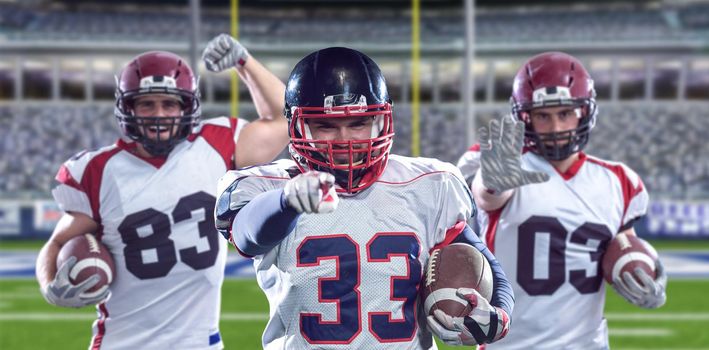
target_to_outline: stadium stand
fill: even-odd
[[[477,41],[483,44],[506,43],[534,43],[555,41],[591,43],[595,42],[662,41],[702,39],[706,37],[709,26],[709,5],[698,3],[689,3],[650,8],[636,5],[631,7],[587,9],[525,8],[525,12],[494,9],[480,11],[477,15]],[[150,10],[120,7],[111,10],[87,8],[69,9],[57,6],[47,9],[30,9],[17,4],[0,4],[0,36],[12,41],[29,40],[146,41],[150,40],[169,41],[182,41],[189,36],[188,14],[185,8],[163,8]],[[393,11],[380,11],[376,13],[357,11],[338,11],[330,9],[313,11],[273,11],[245,10],[240,26],[241,35],[248,41],[284,43],[318,41],[358,43],[375,41],[380,43],[407,42],[411,35],[409,18]],[[430,43],[453,42],[464,37],[463,17],[460,11],[442,11],[423,11],[421,28],[422,41]],[[209,38],[229,28],[229,17],[224,13],[205,11],[202,21],[204,39]]]
[[[588,153],[606,159],[624,162],[637,171],[654,198],[696,199],[709,197],[709,144],[705,141],[705,131],[709,129],[706,103],[676,104],[627,104],[603,105],[588,148]],[[36,105],[32,106],[0,106],[0,115],[9,117],[0,118],[0,152],[3,156],[0,160],[0,194],[7,196],[20,193],[46,197],[53,185],[53,177],[61,163],[75,153],[84,149],[95,149],[112,143],[119,136],[111,105],[75,106]],[[424,107],[421,114],[421,156],[438,158],[454,163],[469,145],[465,145],[465,122],[459,107],[445,108]],[[410,107],[403,105],[395,107],[395,127],[397,135],[394,145],[394,153],[409,155],[411,134]],[[489,108],[481,108],[478,112],[477,125],[486,125],[491,118],[498,118],[509,110],[505,104]],[[216,116],[222,113],[207,109],[204,116]]]

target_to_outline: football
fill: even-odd
[[[461,243],[454,243],[442,248],[434,250],[429,258],[422,283],[421,295],[424,305],[424,311],[430,316],[434,310],[439,309],[452,317],[461,317],[467,315],[472,311],[472,307],[467,302],[456,295],[456,289],[461,288],[473,288],[489,301],[492,297],[493,279],[490,265],[482,253],[474,247]]]
[[[602,260],[602,269],[604,278],[608,283],[612,283],[614,278],[619,276],[626,271],[631,272],[639,267],[645,270],[652,278],[656,278],[656,268],[655,261],[658,255],[652,247],[643,243],[636,235],[618,234],[614,239],[610,241]]]
[[[101,278],[98,284],[81,294],[85,297],[90,297],[98,295],[108,288],[114,277],[115,271],[114,263],[111,255],[107,248],[92,234],[83,234],[69,240],[61,249],[57,257],[56,263],[58,268],[69,258],[73,255],[78,260],[69,273],[70,281],[75,284],[85,280],[94,274],[98,274]]]

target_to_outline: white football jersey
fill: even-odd
[[[392,155],[381,177],[370,187],[355,195],[340,195],[339,207],[330,214],[300,214],[292,232],[278,245],[265,254],[253,258],[259,285],[267,296],[270,306],[270,319],[263,336],[263,346],[267,349],[436,349],[432,336],[426,327],[425,315],[418,301],[418,288],[431,248],[455,237],[464,227],[451,228],[457,223],[469,219],[472,209],[472,197],[457,168],[434,159],[410,158]],[[237,178],[241,178],[232,197],[244,203],[265,191],[282,189],[290,178],[286,169],[295,168],[295,163],[287,160],[260,167],[230,172],[221,180],[219,187],[223,190]]]
[[[218,328],[221,290],[227,250],[224,241],[214,228],[213,210],[215,203],[214,189],[218,180],[226,171],[234,168],[233,156],[235,140],[244,122],[226,118],[215,118],[202,123],[187,140],[176,145],[167,158],[142,159],[132,153],[137,144],[120,139],[116,144],[91,152],[83,152],[64,163],[57,176],[60,184],[52,191],[62,210],[85,213],[101,225],[96,234],[112,253],[116,269],[109,300],[98,305],[98,319],[94,323],[91,349],[223,349]]]
[[[472,189],[472,181],[477,172],[480,167],[480,144],[474,144],[460,157],[457,163],[457,166],[461,172],[468,186]],[[482,215],[478,212],[476,216],[470,219],[468,222],[475,232],[481,232],[481,228],[487,225],[487,215]]]
[[[605,292],[600,264],[606,245],[621,229],[646,213],[648,202],[648,194],[636,173],[621,163],[609,162],[580,153],[580,159],[564,175],[557,172],[549,162],[537,155],[527,151],[522,157],[522,165],[525,170],[544,172],[551,176],[548,182],[518,187],[504,207],[492,212],[480,211],[482,228],[486,243],[496,256],[514,289],[515,305],[509,334],[498,342],[487,345],[485,349],[608,349],[607,325],[603,315]]]
[[[480,144],[474,144],[462,155],[458,161],[457,166],[460,170],[466,181],[466,184],[470,186],[475,175],[480,167]]]

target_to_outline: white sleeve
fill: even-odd
[[[234,144],[236,144],[238,140],[240,133],[247,124],[248,126],[249,121],[244,119],[238,118],[237,121],[236,128],[234,131]]]
[[[93,218],[93,214],[87,194],[77,189],[64,184],[60,184],[52,190],[52,194],[57,204],[63,212],[79,212]]]
[[[649,195],[642,181],[637,173],[623,164],[622,168],[625,174],[626,181],[622,183],[625,207],[621,226],[623,227],[634,220],[644,216],[647,212],[649,204]]]
[[[435,230],[434,242],[440,243],[452,238],[449,234],[457,235],[465,227],[457,224],[467,222],[475,213],[475,206],[472,195],[469,188],[465,183],[460,172],[457,168],[451,166],[450,172],[443,172],[442,182],[440,188],[438,201],[440,209],[440,213]],[[459,229],[454,230],[457,232],[449,232],[454,226]]]
[[[466,184],[470,186],[474,177],[476,173],[480,167],[480,151],[469,150],[463,154],[458,161],[457,166],[461,172]]]
[[[289,177],[287,169],[295,164],[290,160],[278,160],[274,162],[266,165],[250,167],[226,172],[219,180],[217,186],[217,193],[220,197],[227,190],[231,190],[230,210],[237,210],[241,208],[258,195],[264,192],[276,189],[282,188]]]
[[[52,191],[52,194],[58,206],[65,212],[78,212],[98,220],[98,218],[94,218],[91,202],[88,192],[82,183],[82,178],[92,157],[87,152],[82,152],[63,163],[54,179],[59,183]]]

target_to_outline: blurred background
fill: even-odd
[[[115,75],[131,57],[148,50],[173,50],[190,61],[199,73],[205,118],[231,114],[248,120],[257,117],[244,84],[232,90],[232,75],[207,73],[197,56],[211,37],[237,29],[239,39],[250,52],[285,82],[293,65],[307,53],[324,47],[340,45],[358,49],[373,57],[383,69],[394,104],[396,135],[394,153],[434,157],[454,163],[476,139],[474,129],[508,112],[512,78],[526,58],[547,50],[564,51],[580,58],[595,80],[600,115],[586,152],[602,158],[624,162],[640,174],[651,195],[651,210],[636,230],[662,247],[709,247],[709,1],[640,1],[582,0],[508,1],[475,0],[469,8],[464,0],[248,0],[230,1],[146,0],[98,1],[0,0],[0,245],[10,249],[17,246],[37,249],[50,233],[61,213],[51,199],[54,175],[62,162],[82,149],[95,149],[115,142],[119,134],[113,112]],[[682,269],[686,261],[709,261],[709,254],[701,252],[695,260],[676,260],[670,277],[707,275],[707,264]],[[15,276],[23,268],[1,270],[0,276]],[[472,25],[466,36],[466,12]]]
[[[361,1],[333,0],[280,1],[276,0],[239,0],[237,22],[238,36],[252,54],[285,81],[293,65],[308,52],[328,46],[343,45],[361,50],[373,57],[383,68],[395,106],[396,130],[395,153],[433,157],[454,163],[474,140],[473,129],[508,111],[512,79],[523,60],[541,51],[560,50],[578,56],[594,76],[601,115],[587,153],[628,164],[642,176],[654,202],[642,234],[656,236],[709,237],[709,145],[706,134],[709,130],[709,9],[708,1],[475,1],[473,45],[466,46],[465,0],[421,0],[417,31],[421,42],[412,45],[412,1],[397,0]],[[231,114],[231,74],[210,74],[194,59],[211,37],[232,30],[229,1],[196,0],[197,8],[187,0],[115,1],[91,1],[1,0],[0,5],[0,237],[46,237],[59,215],[50,200],[53,178],[61,162],[82,149],[93,149],[113,143],[118,135],[113,111],[115,73],[133,56],[147,50],[167,50],[177,52],[198,67],[205,117]],[[239,83],[237,116],[251,120],[256,116],[246,87]],[[474,55],[466,71],[465,51],[469,46]],[[466,81],[472,81],[469,97],[464,94]],[[418,49],[420,60],[413,60],[412,49]],[[472,109],[464,108],[466,99],[473,102]]]

